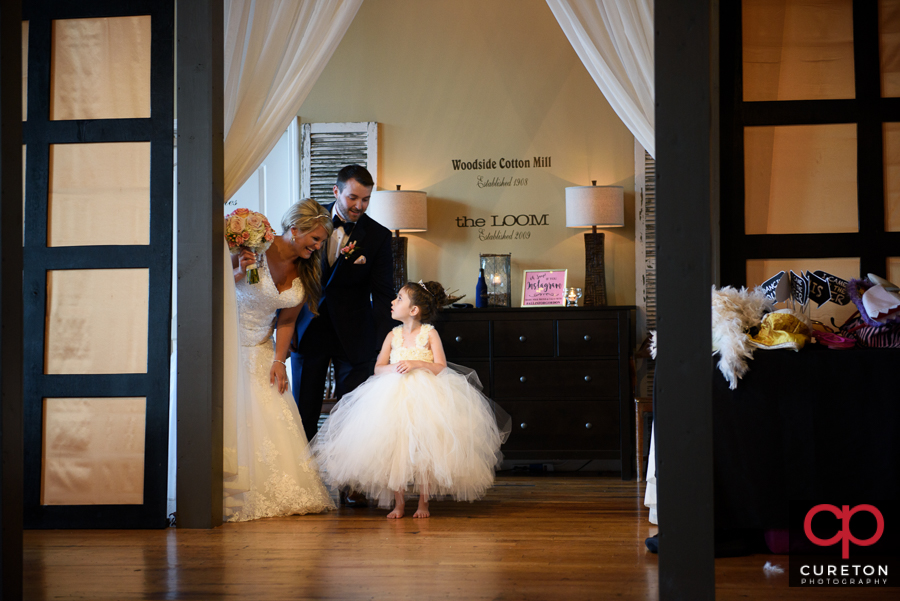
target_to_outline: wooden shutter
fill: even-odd
[[[301,198],[312,198],[321,203],[325,203],[334,201],[333,188],[337,174],[342,167],[351,164],[358,164],[366,167],[371,174],[377,186],[377,122],[359,122],[357,123],[306,123],[301,125]]]

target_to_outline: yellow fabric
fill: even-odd
[[[750,234],[838,233],[858,231],[857,193],[857,140],[856,124],[745,127],[745,233]]]
[[[55,144],[50,146],[48,212],[48,246],[137,245],[150,244],[150,142],[124,142],[117,143],[73,144]]]
[[[91,269],[87,270],[52,270],[47,272],[47,309],[45,343],[45,374],[92,374],[147,373],[147,361],[149,289],[149,269]]]
[[[143,504],[143,494],[146,398],[142,397],[125,398],[44,398],[43,427],[43,449],[41,505]]]
[[[742,0],[743,58],[743,92],[745,101],[844,99],[855,98],[852,0]]]
[[[748,334],[751,344],[761,349],[781,349],[800,350],[810,338],[811,333],[809,327],[791,313],[768,313],[761,322],[759,331],[754,337]]]
[[[403,326],[397,326],[392,330],[393,336],[391,345],[390,362],[392,364],[405,360],[415,360],[433,363],[434,361],[433,353],[429,346],[429,332],[435,328],[429,324],[422,324],[415,340],[416,346],[413,348],[406,347],[403,334]]]
[[[134,16],[127,17],[54,20],[52,30],[51,78],[50,120],[93,119],[150,118],[150,68],[151,16]]]

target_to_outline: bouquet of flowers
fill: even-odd
[[[239,208],[225,217],[225,235],[231,254],[235,255],[241,252],[243,246],[258,255],[265,252],[272,243],[275,237],[275,232],[266,218],[263,214],[251,211],[245,208]],[[256,263],[247,267],[247,282],[251,284],[259,283],[259,277]]]

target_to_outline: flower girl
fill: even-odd
[[[438,282],[416,283],[409,282],[399,292],[392,304],[392,318],[403,323],[389,332],[378,357],[374,375],[354,391],[344,396],[311,443],[326,482],[336,487],[362,492],[386,509],[395,500],[394,509],[386,516],[393,519],[404,517],[405,493],[420,494],[415,518],[429,518],[429,497],[449,496],[457,500],[472,501],[481,497],[493,483],[495,467],[502,457],[499,448],[509,432],[507,423],[501,434],[492,404],[463,374],[448,368],[440,338],[431,322],[448,297]]]

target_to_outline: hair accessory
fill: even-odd
[[[422,280],[419,280],[418,284],[427,292],[434,298],[436,298],[434,294],[430,291],[428,290],[426,286]]]
[[[331,218],[329,214],[323,214],[320,213],[314,216],[297,217],[297,220],[292,223],[290,227],[299,229],[298,225],[302,222],[307,224],[322,219],[330,222]]]

